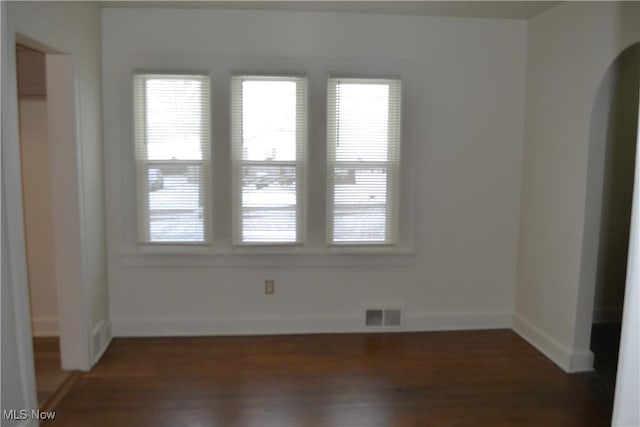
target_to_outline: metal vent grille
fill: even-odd
[[[370,327],[398,327],[402,326],[402,313],[401,309],[393,308],[377,308],[373,309],[365,309],[365,326]]]
[[[395,327],[401,326],[402,322],[401,309],[385,309],[383,315],[383,320],[384,326],[397,326]]]
[[[365,313],[365,326],[382,326],[383,324],[384,311],[381,309],[368,309]]]

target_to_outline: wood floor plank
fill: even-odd
[[[40,400],[39,402],[40,410],[46,412],[56,411],[55,410],[57,406],[64,397],[72,388],[82,375],[81,371],[71,371],[61,385],[44,400],[40,404]]]
[[[72,372],[63,370],[61,367],[60,346],[58,337],[33,337],[33,348],[36,384],[38,402],[40,409],[51,408],[56,404],[59,396],[58,391],[69,378]]]
[[[56,420],[44,426],[229,427],[243,426],[284,427],[532,426],[605,426],[610,423],[611,403],[579,377],[566,374],[509,329],[489,331],[248,337],[152,338],[115,339],[99,364],[89,373],[82,376],[58,406]]]

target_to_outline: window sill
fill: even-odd
[[[242,247],[226,250],[217,250],[209,248],[181,248],[160,247],[156,248],[146,248],[142,251],[135,252],[121,253],[119,257],[122,266],[131,267],[239,267],[247,268],[266,267],[345,267],[368,266],[413,266],[415,261],[415,252],[411,249],[386,247],[334,247],[323,249],[284,248],[272,247],[267,248],[257,247],[246,248]]]

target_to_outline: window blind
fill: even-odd
[[[232,120],[234,240],[236,244],[294,244],[303,242],[304,218],[304,170],[306,135],[306,81],[304,77],[280,76],[237,75],[232,77]]]
[[[209,77],[204,75],[162,74],[135,74],[134,79],[135,150],[137,177],[138,225],[138,240],[142,243],[175,243],[200,244],[209,241],[208,223],[209,213]]]
[[[401,81],[393,79],[334,78],[329,78],[328,83],[328,232],[329,244],[395,244],[397,239],[397,224],[401,113]]]

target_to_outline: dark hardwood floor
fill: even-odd
[[[59,341],[59,337],[33,337],[33,343],[34,361],[35,367],[37,398],[39,407],[43,408],[61,386],[70,376],[71,372],[62,370],[61,365]]]
[[[579,376],[566,374],[510,330],[485,331],[287,336],[115,339],[101,361],[90,373],[83,375],[58,406],[56,420],[42,425],[72,427],[130,426],[141,427],[211,427],[215,426],[306,427],[548,426],[609,426],[612,404]]]

